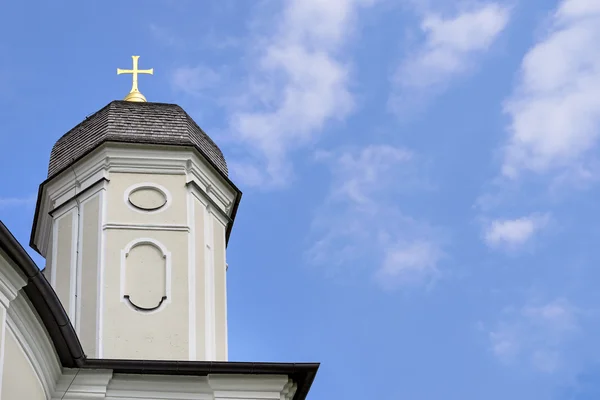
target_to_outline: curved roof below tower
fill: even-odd
[[[60,138],[52,148],[48,171],[48,177],[53,177],[71,165],[77,160],[102,143],[106,141],[147,144],[157,144],[190,146],[194,147],[212,163],[223,176],[228,176],[227,164],[220,149],[180,106],[174,104],[139,102],[113,101],[103,108],[83,121]]]

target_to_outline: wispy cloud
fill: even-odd
[[[176,48],[181,49],[185,48],[185,44],[183,39],[175,34],[170,30],[162,26],[155,24],[150,24],[149,27],[150,32],[157,42],[165,46],[172,48]]]
[[[414,155],[405,149],[384,145],[372,145],[359,150],[349,150],[337,152],[320,152],[317,159],[327,163],[331,170],[332,181],[327,201],[318,211],[313,222],[313,244],[307,253],[312,263],[327,267],[328,272],[357,273],[349,270],[363,267],[382,287],[391,288],[402,285],[429,284],[440,276],[438,262],[443,256],[436,233],[427,224],[404,215],[399,208],[398,196],[405,195],[423,185],[416,176]]]
[[[489,49],[507,25],[510,15],[510,9],[498,3],[484,3],[465,9],[451,17],[447,17],[431,12],[424,15],[420,27],[425,39],[416,51],[410,54],[397,70],[393,78],[394,89],[390,102],[391,107],[395,109],[406,107],[403,103],[407,100],[414,98],[415,90],[419,94],[427,94],[441,90],[450,83],[452,79],[470,70],[474,65],[477,56]]]
[[[248,78],[249,83],[242,101],[238,101],[231,114],[230,127],[235,141],[248,150],[248,159],[235,161],[230,168],[235,176],[242,179],[250,178],[245,183],[255,185],[282,186],[288,182],[292,174],[289,156],[292,151],[314,141],[319,136],[327,122],[344,120],[354,109],[354,100],[349,88],[350,66],[341,53],[354,28],[359,8],[368,6],[373,2],[368,0],[340,0],[332,1],[310,0],[290,0],[285,2],[284,8],[277,18],[276,29],[267,36],[255,41],[256,57],[252,62]]]
[[[515,178],[525,171],[541,173],[557,170],[581,169],[581,165],[592,148],[596,146],[600,127],[600,53],[592,51],[600,40],[600,2],[593,0],[563,0],[552,16],[549,32],[527,52],[522,62],[519,81],[512,95],[506,102],[505,111],[510,116],[509,139],[505,150],[502,171],[504,176]]]
[[[206,95],[206,89],[211,88],[218,84],[222,77],[215,71],[213,69],[203,65],[198,65],[193,67],[187,66],[178,67],[173,72],[171,76],[172,84],[175,89],[194,96],[199,96]]]
[[[545,227],[548,223],[550,218],[548,214],[533,214],[528,216],[515,219],[497,219],[489,222],[485,228],[484,239],[487,245],[493,248],[500,248],[515,249],[529,242],[533,237],[537,233]]]
[[[0,197],[0,210],[14,207],[29,206],[34,205],[36,200],[36,195],[32,195],[28,197]]]
[[[187,51],[200,49],[223,50],[239,47],[244,42],[243,38],[226,35],[222,33],[217,33],[213,28],[202,26],[202,35],[194,35],[193,40],[189,40],[190,35],[180,35],[174,30],[154,23],[149,25],[149,31],[157,43],[172,50]]]
[[[440,274],[438,267],[438,263],[443,255],[439,247],[435,244],[429,241],[421,240],[415,240],[411,242],[399,243],[386,248],[384,252],[385,256],[381,265],[376,274],[376,278],[383,287],[393,287],[397,285],[414,284],[419,284],[425,282],[431,282],[437,278]]]
[[[529,304],[517,309],[511,308],[506,309],[502,318],[494,329],[488,332],[492,352],[501,361],[508,364],[527,364],[536,369],[543,372],[554,372],[560,368],[566,342],[579,330],[579,310],[566,299],[561,298],[545,303]]]

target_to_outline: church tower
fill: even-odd
[[[40,185],[30,245],[46,259],[44,274],[56,292],[76,331],[86,355],[91,358],[154,360],[186,360],[227,361],[226,246],[242,192],[229,180],[226,162],[220,149],[180,106],[147,102],[137,87],[137,74],[153,72],[138,69],[135,56],[133,70],[118,70],[118,73],[133,73],[133,88],[124,101],[114,101],[81,122],[58,140],[51,151],[47,180]]]

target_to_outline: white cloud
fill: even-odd
[[[325,266],[329,272],[356,273],[360,266],[382,286],[388,288],[404,285],[429,284],[440,275],[437,266],[442,255],[436,235],[426,224],[404,215],[399,208],[399,197],[415,191],[422,185],[416,177],[413,154],[405,149],[384,145],[372,145],[358,151],[324,152],[318,154],[318,159],[329,164],[332,175],[332,183],[327,201],[319,210],[313,222],[314,243],[307,253],[312,263]]]
[[[372,1],[362,0],[290,0],[285,3],[285,7],[271,36],[257,41],[257,57],[250,72],[248,92],[242,97],[253,100],[238,103],[231,116],[230,122],[235,141],[249,150],[250,158],[249,165],[260,165],[260,180],[253,174],[250,184],[283,185],[290,178],[291,172],[289,157],[290,152],[316,139],[329,120],[342,120],[354,110],[354,100],[349,88],[349,66],[340,53],[354,27],[359,7],[371,5]],[[248,167],[245,162],[231,171],[243,179],[245,174],[239,174]]]
[[[157,41],[161,44],[168,47],[177,48],[184,48],[185,46],[183,40],[168,29],[164,27],[154,24],[150,24],[149,27],[150,32]]]
[[[596,14],[600,14],[600,3],[594,0],[563,0],[558,9],[557,14],[560,18],[565,18],[592,17]]]
[[[385,249],[383,262],[376,274],[378,281],[385,287],[394,286],[400,284],[407,284],[427,282],[437,278],[439,272],[437,265],[442,255],[440,249],[434,244],[427,241],[416,240],[408,243],[400,243]]]
[[[395,169],[409,161],[413,158],[413,154],[408,150],[387,145],[370,145],[357,152],[347,151],[336,154],[324,152],[317,153],[317,158],[333,161],[332,170],[334,177],[334,184],[332,192],[332,199],[339,201],[348,202],[363,207],[375,207],[381,198],[379,192],[386,190],[385,184],[391,172]]]
[[[580,168],[590,150],[596,145],[600,127],[600,53],[593,50],[600,40],[600,6],[597,0],[563,0],[553,15],[549,32],[529,50],[522,61],[519,82],[510,98],[506,101],[505,110],[511,118],[509,130],[510,137],[505,150],[502,172],[506,177],[515,178],[525,171],[543,173],[559,169],[565,170]]]
[[[34,205],[36,200],[35,194],[31,196],[19,198],[20,197],[6,197],[0,198],[0,209],[3,209],[13,207],[27,206]]]
[[[210,68],[202,65],[192,67],[187,66],[176,68],[173,72],[171,77],[173,87],[177,90],[179,90],[191,95],[198,96],[205,95],[205,89],[212,87],[219,83],[221,77],[217,72]]]
[[[491,247],[501,247],[505,246],[510,248],[514,248],[525,244],[538,232],[547,225],[550,216],[546,214],[533,214],[529,216],[515,219],[499,219],[491,221],[486,228],[484,235],[485,242]]]
[[[565,351],[564,347],[568,341],[579,329],[579,311],[566,299],[559,298],[544,304],[530,304],[517,309],[505,309],[503,317],[494,329],[488,332],[492,352],[498,359],[507,364],[528,364],[539,371],[551,373],[559,369]]]
[[[395,91],[391,98],[392,106],[399,106],[406,89],[429,90],[436,90],[448,83],[451,79],[465,72],[471,68],[477,55],[489,49],[508,23],[510,14],[510,9],[497,3],[488,3],[464,10],[451,18],[446,18],[434,13],[427,13],[421,21],[421,29],[425,37],[424,42],[418,51],[410,55],[399,67],[394,75]]]

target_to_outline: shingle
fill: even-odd
[[[78,125],[60,138],[52,148],[47,176],[51,177],[69,166],[81,157],[102,143],[109,141],[118,142],[192,146],[198,150],[226,176],[228,175],[227,164],[220,149],[180,106],[173,104],[139,102],[113,101],[94,114],[88,117]]]

